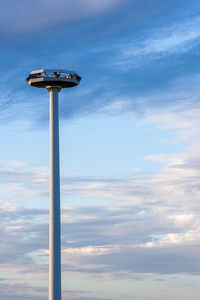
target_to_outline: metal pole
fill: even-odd
[[[60,225],[60,177],[59,154],[59,122],[58,99],[58,94],[61,88],[55,87],[48,87],[47,90],[49,91],[50,101],[50,211],[49,222],[50,220],[49,229],[49,300],[61,300],[61,256]]]

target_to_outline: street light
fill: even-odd
[[[49,300],[61,300],[61,256],[60,223],[60,174],[59,151],[59,122],[58,99],[58,94],[62,88],[70,88],[79,85],[81,78],[74,71],[54,69],[42,69],[40,70],[32,71],[26,80],[29,84],[31,86],[39,88],[45,88],[48,90],[50,99],[50,206],[49,229]]]

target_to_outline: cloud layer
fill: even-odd
[[[80,87],[60,94],[60,115],[63,122],[73,117],[92,115],[93,125],[77,128],[76,135],[82,142],[77,147],[79,152],[83,144],[89,147],[89,143],[82,136],[82,132],[92,129],[95,136],[102,135],[94,129],[99,119],[105,136],[109,128],[103,117],[116,117],[115,140],[111,134],[103,146],[106,154],[96,147],[95,157],[107,156],[108,145],[112,156],[120,149],[113,172],[109,163],[102,166],[104,176],[100,175],[97,168],[93,174],[85,168],[72,172],[72,167],[63,165],[61,175],[62,213],[62,239],[63,299],[94,300],[117,300],[128,299],[157,300],[199,298],[199,283],[200,209],[199,205],[200,147],[199,97],[200,93],[199,58],[199,1],[176,0],[164,2],[157,0],[126,1],[118,0],[59,1],[43,0],[33,2],[9,0],[3,4],[0,14],[1,56],[0,106],[1,156],[10,161],[0,161],[0,299],[47,299],[48,270],[48,168],[44,163],[40,150],[35,164],[29,162],[38,144],[31,140],[32,135],[41,133],[41,128],[48,124],[48,97],[46,91],[31,89],[24,80],[32,69],[47,67],[58,67],[74,69],[83,77]],[[130,160],[124,168],[130,171],[122,171],[123,166],[118,164],[126,155],[129,144],[121,146],[124,134],[139,150],[138,162],[129,148]],[[120,135],[122,115],[130,119],[130,130]],[[80,155],[79,161],[84,160],[84,166],[92,165],[91,155]],[[39,126],[28,133],[24,129],[33,124]],[[7,135],[8,125],[16,127],[11,135]],[[69,152],[68,144],[63,155],[65,162]],[[158,150],[163,138],[166,148]],[[141,129],[145,128],[151,128],[149,136]],[[24,147],[25,136],[30,146]],[[22,157],[11,162],[10,157],[18,157]],[[16,134],[16,144],[13,148],[14,134]],[[139,137],[140,143],[136,143],[135,136]],[[22,154],[18,155],[20,142]],[[6,154],[11,148],[13,155]],[[144,146],[147,154],[142,155]],[[155,140],[158,144],[151,148]],[[137,165],[146,166],[144,170]],[[148,286],[147,293],[143,286]],[[19,139],[19,131],[23,139]],[[158,162],[160,167],[154,167]]]
[[[190,132],[193,136],[193,143],[184,147],[180,153],[168,154],[162,153],[145,157],[144,159],[164,162],[164,168],[159,172],[145,176],[136,171],[135,175],[124,178],[111,178],[91,177],[79,174],[69,177],[69,168],[63,168],[62,175],[62,244],[63,274],[64,278],[75,277],[81,280],[98,280],[102,281],[125,280],[145,280],[147,275],[162,280],[163,276],[179,274],[198,275],[200,267],[198,251],[200,243],[199,202],[200,191],[199,186],[199,153],[200,145],[197,138],[199,134],[199,122],[198,113],[194,114],[193,107],[189,110],[187,105],[182,105],[182,111],[176,119],[176,107],[171,106],[171,110],[165,109],[161,111],[156,110],[144,115],[149,122],[154,122],[165,130],[169,125],[174,128],[178,128],[177,137],[181,140],[183,135],[186,141],[190,141]],[[48,179],[46,167],[31,165],[21,162],[13,162],[6,166],[5,162],[1,164],[0,175],[2,179],[7,176],[8,193],[6,197],[1,191],[1,235],[3,242],[0,253],[1,269],[3,284],[8,280],[5,271],[14,279],[18,279],[16,287],[22,283],[24,279],[34,281],[37,287],[37,281],[47,282],[48,272],[48,209],[33,209],[20,207],[12,204],[3,204],[13,197],[11,191],[18,191],[19,185],[21,189],[21,195],[25,194],[27,199],[36,198],[46,198],[48,193]],[[69,198],[80,200],[73,205],[66,204]],[[91,203],[83,206],[79,204],[81,200],[91,199]],[[89,296],[82,296],[69,296],[81,299],[96,299]],[[41,298],[46,291],[41,289],[37,291]],[[173,125],[169,120],[174,120]],[[110,297],[115,300],[115,295]]]
[[[12,0],[10,0],[5,3],[4,2],[0,20],[1,30],[1,34],[15,34],[31,32],[37,32],[43,29],[51,28],[60,24],[66,24],[66,22],[82,19],[95,16],[104,13],[114,10],[124,3],[126,1],[128,4],[129,0],[106,0],[99,1],[95,0],[90,0],[84,1],[76,0],[70,1],[72,0],[63,1],[65,0],[59,0],[56,2],[52,0],[37,0],[33,3],[29,2],[23,0],[18,3]],[[4,26],[5,23],[8,26]]]

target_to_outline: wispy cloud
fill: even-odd
[[[132,41],[119,46],[120,49],[117,56],[114,57],[113,61],[114,65],[121,68],[124,71],[130,71],[130,69],[136,68],[144,65],[153,60],[158,59],[164,58],[172,54],[179,54],[184,53],[189,51],[199,43],[200,33],[199,34],[200,18],[196,17],[193,19],[179,21],[171,26],[170,24],[166,27],[156,28],[149,30],[145,38],[136,39]]]

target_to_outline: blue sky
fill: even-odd
[[[72,69],[82,76],[80,87],[60,91],[60,138],[62,217],[62,256],[63,300],[73,299],[84,300],[138,300],[199,299],[200,263],[199,249],[200,245],[200,208],[199,204],[200,152],[200,75],[198,62],[200,54],[200,3],[196,0],[100,0],[56,0],[37,0],[33,2],[8,0],[1,5],[0,20],[0,58],[1,62],[0,77],[0,133],[1,137],[0,158],[0,232],[1,236],[0,259],[0,299],[47,299],[48,289],[48,208],[49,140],[48,115],[49,107],[47,91],[29,87],[25,80],[32,69],[55,68]]]

